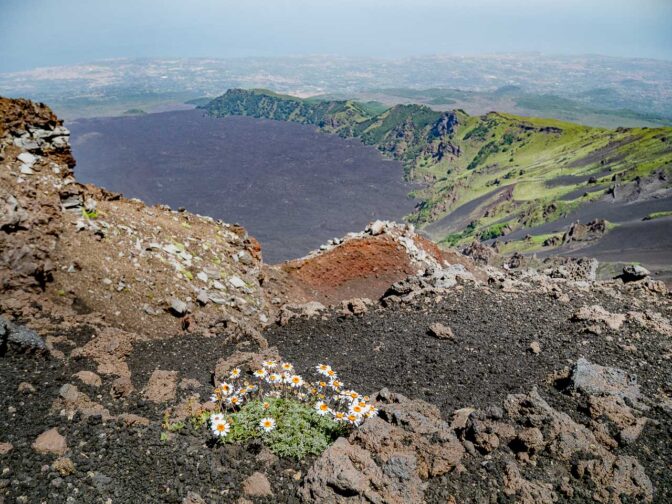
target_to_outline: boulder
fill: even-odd
[[[13,323],[0,316],[0,354],[2,354],[3,350],[11,346],[23,351],[45,351],[47,347],[43,339],[34,331],[25,327]]]
[[[316,301],[312,301],[304,304],[286,304],[281,307],[277,317],[277,323],[282,326],[286,325],[294,318],[309,318],[320,315],[326,308],[323,304]]]
[[[637,405],[641,404],[642,396],[637,383],[637,377],[618,368],[606,367],[591,363],[584,358],[579,358],[574,366],[570,378],[570,385],[574,390],[588,395],[605,396],[613,396],[629,400],[631,404]]]
[[[155,403],[161,403],[174,400],[176,395],[178,371],[155,370],[152,374],[143,392],[144,397],[148,400]]]
[[[173,297],[170,301],[170,308],[173,314],[178,316],[182,316],[186,314],[188,310],[187,303],[181,300]]]
[[[368,310],[368,305],[372,304],[371,300],[367,298],[355,298],[351,299],[342,301],[342,312],[347,315],[353,315],[357,316],[365,314]]]
[[[111,386],[111,395],[116,398],[121,398],[129,396],[134,390],[134,388],[130,377],[123,376],[114,380]]]
[[[621,277],[624,283],[632,282],[642,280],[650,276],[650,271],[643,267],[638,265],[626,265],[623,270]]]
[[[11,232],[21,229],[27,229],[29,216],[25,209],[20,205],[14,196],[8,193],[0,194],[0,230],[7,232]]]
[[[75,471],[75,465],[71,459],[67,457],[60,457],[54,461],[52,465],[52,469],[56,471],[62,476],[67,476],[73,474]]]
[[[304,502],[317,504],[356,503],[378,503],[401,504],[423,501],[422,483],[417,476],[413,477],[413,471],[399,471],[400,466],[412,466],[412,462],[398,458],[396,462],[397,470],[388,476],[376,463],[369,452],[343,438],[339,439],[329,447],[307,472],[301,492],[301,496]]]

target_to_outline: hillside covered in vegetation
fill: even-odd
[[[529,118],[494,112],[479,116],[471,116],[461,110],[439,112],[424,105],[399,105],[381,111],[380,104],[296,98],[267,91],[233,89],[203,107],[209,115],[218,117],[242,115],[314,125],[326,132],[359,139],[366,144],[375,146],[386,155],[404,163],[406,179],[423,184],[414,195],[421,201],[409,220],[421,226],[435,239],[452,245],[497,238],[521,229],[533,228],[566,216],[583,205],[616,195],[614,189],[652,177],[667,189],[672,169],[672,128],[621,128],[614,130],[590,127],[549,119]],[[550,236],[540,235],[538,245],[544,240]]]

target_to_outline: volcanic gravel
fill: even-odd
[[[582,332],[583,325],[569,320],[582,305],[600,304],[610,311],[621,313],[638,309],[627,302],[588,293],[576,292],[572,301],[564,305],[549,295],[493,292],[468,286],[462,292],[453,291],[437,304],[429,297],[426,302],[394,309],[377,309],[360,318],[355,317],[297,320],[285,327],[275,326],[265,334],[270,344],[278,346],[282,355],[304,372],[319,362],[326,361],[339,371],[346,383],[365,392],[373,392],[383,387],[436,404],[445,413],[466,406],[481,407],[500,402],[509,394],[529,391],[531,385],[545,382],[548,374],[572,365],[580,356],[605,366],[615,366],[637,374],[644,392],[652,394],[669,379],[672,364],[660,356],[670,349],[670,339],[628,324],[618,331],[597,336],[589,332]],[[455,340],[441,340],[429,335],[429,324],[440,322],[453,329]],[[633,341],[638,350],[635,354],[627,353],[619,345]],[[537,340],[543,349],[538,355],[531,352],[529,346]]]
[[[616,333],[605,329],[600,336],[587,331],[585,324],[569,321],[579,307],[595,303],[620,314],[636,308],[633,297],[621,300],[591,291],[572,290],[570,303],[561,303],[545,294],[507,293],[469,286],[452,291],[437,302],[433,295],[409,306],[374,309],[359,317],[331,316],[292,320],[286,327],[272,326],[264,335],[301,373],[311,377],[314,364],[330,362],[348,386],[369,393],[385,388],[436,404],[447,418],[456,407],[500,405],[508,393],[528,393],[535,385],[548,403],[583,423],[589,422],[584,404],[553,386],[547,375],[572,364],[580,355],[598,364],[614,366],[636,373],[644,395],[654,400],[660,390],[672,390],[670,361],[662,357],[670,352],[670,339],[628,323]],[[205,429],[189,425],[161,439],[161,407],[146,402],[139,393],[154,369],[178,370],[180,378],[195,378],[201,382],[200,395],[209,394],[211,373],[218,358],[228,356],[235,348],[225,337],[180,336],[137,344],[127,360],[137,391],[124,400],[111,398],[111,378],[104,377],[101,389],[84,386],[70,376],[89,365],[89,361],[61,361],[38,356],[10,353],[0,359],[1,388],[10,392],[0,396],[0,440],[14,444],[14,450],[0,459],[0,494],[8,495],[8,502],[116,502],[180,503],[190,490],[198,493],[209,502],[235,502],[241,494],[242,480],[259,469],[269,477],[275,496],[254,502],[298,502],[299,473],[304,474],[313,461],[278,460],[266,468],[257,458],[261,446],[213,446]],[[672,418],[656,404],[645,415],[651,419],[638,442],[619,450],[637,457],[655,486],[655,502],[672,502],[672,481],[669,462],[672,458]],[[466,471],[430,480],[426,492],[427,502],[444,503],[450,494],[462,502],[488,502],[495,493],[499,502],[512,502],[490,484],[505,467],[499,451],[486,462],[470,456],[464,459]],[[150,427],[128,427],[96,417],[67,419],[49,411],[61,385],[70,382],[115,414],[125,410],[154,420]],[[49,466],[55,457],[36,454],[29,446],[40,433],[55,426],[66,438],[77,470],[72,476],[62,477]],[[428,326],[437,321],[452,327],[456,341],[436,339],[428,333]],[[536,470],[540,479],[552,477],[552,460],[540,456]],[[36,393],[26,395],[15,392],[23,381],[35,385]],[[535,354],[528,349],[532,340],[541,343],[541,353]],[[577,493],[570,502],[590,502],[589,496]],[[71,337],[80,344],[87,340],[86,332]],[[623,350],[623,344],[635,344],[637,352]],[[188,392],[178,391],[180,399]]]

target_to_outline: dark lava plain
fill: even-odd
[[[215,118],[204,117],[202,111],[190,110],[125,117],[82,119],[70,122],[74,155],[77,160],[76,175],[81,182],[96,184],[129,197],[137,197],[150,204],[162,203],[243,225],[261,242],[265,261],[274,263],[304,255],[329,239],[362,229],[370,220],[383,219],[400,220],[413,209],[414,202],[407,196],[412,187],[403,182],[403,169],[400,163],[386,159],[374,148],[365,146],[358,141],[321,133],[312,127],[292,123],[243,117]]]

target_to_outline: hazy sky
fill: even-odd
[[[672,59],[672,0],[266,0],[0,0],[0,72],[27,69],[39,66],[69,64],[118,57],[196,57],[265,56],[315,54],[391,57],[442,53],[457,54],[534,51],[556,54],[592,53]]]

